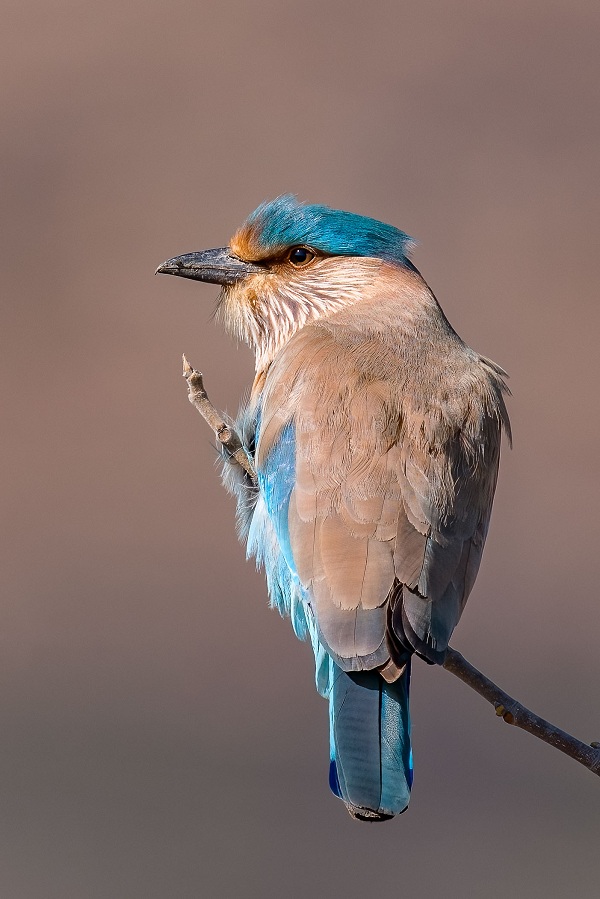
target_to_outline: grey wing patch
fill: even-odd
[[[415,458],[403,462],[400,477],[404,502],[404,514],[400,513],[394,560],[396,578],[403,589],[397,591],[390,613],[391,642],[412,649],[429,662],[442,664],[453,631],[459,620],[478,571],[488,526],[498,467],[500,434],[498,422],[489,419],[486,439],[482,444],[486,459],[474,459],[465,452],[459,436],[448,442],[445,453],[428,454],[410,448]]]

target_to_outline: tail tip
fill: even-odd
[[[349,803],[345,803],[349,814],[354,820],[367,822],[370,823],[390,820],[396,815],[355,806]]]

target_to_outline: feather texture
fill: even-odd
[[[334,792],[344,800],[352,815],[363,820],[384,820],[405,810],[409,802],[412,779],[412,756],[410,748],[410,729],[408,697],[410,673],[407,667],[401,679],[390,685],[376,672],[370,671],[349,675],[333,664],[330,698],[330,783]]]
[[[236,423],[256,467],[259,489],[225,463],[224,480],[238,499],[238,521],[249,552],[265,568],[271,603],[291,619],[298,636],[309,636],[314,650],[317,688],[330,701],[331,785],[355,817],[380,821],[407,808],[412,778],[408,700],[411,655],[415,653],[430,663],[441,663],[475,581],[487,533],[497,476],[502,428],[510,437],[503,370],[465,345],[451,328],[429,288],[406,257],[410,239],[394,228],[322,207],[305,207],[288,196],[260,207],[234,237],[231,247],[243,260],[260,261],[265,270],[224,289],[219,310],[228,328],[255,347],[257,372],[251,400]],[[295,271],[284,256],[293,243],[315,247],[314,265]]]
[[[433,315],[426,288],[421,281],[426,316],[391,292],[353,305],[297,332],[282,350],[267,373],[262,402],[263,422],[256,451],[259,470],[288,422],[294,422],[296,438],[295,481],[288,510],[290,546],[303,587],[313,599],[317,623],[342,668],[355,669],[356,647],[348,622],[333,636],[335,613],[356,610],[356,622],[385,604],[396,582],[406,586],[393,618],[394,635],[428,660],[440,662],[473,583],[487,529],[497,470],[501,427],[506,421],[502,392],[505,386],[494,369],[461,342],[440,313]],[[410,298],[415,296],[417,275],[408,271],[394,278],[397,293],[403,278]],[[384,631],[376,635],[370,624],[369,656],[385,636],[384,616],[373,619]],[[440,380],[439,371],[453,371],[453,378]]]

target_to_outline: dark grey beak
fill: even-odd
[[[246,262],[231,254],[229,247],[199,251],[179,256],[166,261],[156,269],[156,273],[163,273],[195,279],[201,281],[223,285],[233,285],[243,280],[251,274],[268,272],[268,268],[252,263]]]

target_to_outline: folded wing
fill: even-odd
[[[269,371],[262,400],[256,460],[259,472],[272,472],[284,444],[292,472],[283,506],[270,510],[281,546],[309,601],[323,645],[343,671],[359,671],[394,663],[399,669],[413,650],[430,662],[442,662],[452,631],[459,619],[477,573],[486,536],[498,468],[501,426],[505,418],[500,371],[465,347],[458,339],[451,344],[455,357],[441,359],[442,368],[453,365],[452,394],[431,376],[436,371],[435,347],[424,345],[421,359],[409,365],[391,340],[364,334],[359,342],[340,317],[335,322],[304,327],[282,350]]]

